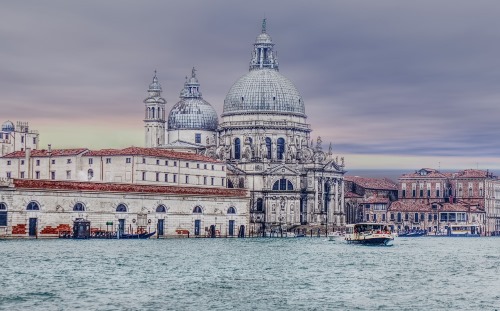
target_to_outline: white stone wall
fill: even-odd
[[[37,218],[37,237],[50,237],[57,236],[52,229],[71,226],[76,218],[83,218],[91,222],[91,228],[103,230],[116,231],[119,219],[125,219],[125,232],[130,233],[136,233],[138,228],[138,214],[145,214],[147,218],[146,230],[152,232],[157,230],[158,219],[164,219],[164,231],[166,236],[180,236],[177,232],[181,230],[189,230],[191,238],[194,234],[195,219],[201,220],[200,236],[206,236],[205,228],[215,225],[221,236],[229,235],[229,220],[235,220],[234,235],[236,236],[241,225],[245,226],[245,234],[249,234],[248,221],[248,197],[226,197],[183,195],[167,195],[135,193],[87,192],[59,191],[28,190],[1,187],[0,192],[0,202],[6,203],[8,215],[7,219],[8,225],[0,228],[0,236],[9,237],[28,237],[29,218]],[[27,211],[26,207],[32,201],[37,202],[40,207],[40,211]],[[72,209],[76,203],[81,203],[86,207],[84,212],[76,212]],[[116,207],[120,204],[125,204],[128,212],[116,212]],[[160,205],[164,205],[167,209],[167,213],[157,213],[156,208]],[[25,233],[12,234],[14,228],[21,229],[24,224]],[[200,206],[203,212],[199,214],[193,214],[194,206]],[[235,207],[236,214],[227,214],[229,207]],[[106,222],[113,222],[113,226],[107,226]],[[53,233],[42,233],[50,231]]]
[[[168,130],[168,143],[172,143],[176,141],[182,141],[194,144],[197,144],[205,146],[215,144],[215,133],[214,131],[183,129],[185,130]],[[201,141],[196,143],[195,139],[195,135],[200,133],[201,137]],[[206,142],[208,138],[208,143]]]

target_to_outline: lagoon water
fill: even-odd
[[[398,238],[393,247],[376,247],[352,245],[328,241],[324,238],[266,239],[262,238],[234,239],[96,240],[0,240],[0,309],[5,310],[302,310],[500,310],[500,238],[449,238],[423,237],[419,238]]]

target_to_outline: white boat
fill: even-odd
[[[337,241],[344,240],[345,236],[345,233],[338,231],[328,232],[328,240],[331,241]]]
[[[448,226],[444,229],[442,229],[437,233],[433,236],[452,237],[480,237],[481,230],[480,229],[479,225],[471,224],[457,224],[455,225],[450,225]]]
[[[345,241],[348,243],[366,244],[373,245],[391,245],[394,240],[394,236],[388,228],[386,224],[378,223],[361,223],[357,224],[351,224],[346,226],[346,230]]]

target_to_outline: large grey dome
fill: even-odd
[[[287,114],[292,114],[301,116],[305,116],[305,110],[303,101],[298,91],[292,82],[278,72],[279,66],[276,53],[273,49],[274,45],[271,38],[266,31],[266,21],[264,18],[262,26],[262,31],[257,37],[255,41],[249,68],[250,71],[233,84],[226,97],[224,103],[223,116],[238,114],[260,113]]]
[[[2,124],[2,131],[7,132],[11,132],[15,130],[14,124],[10,121],[7,121]]]
[[[225,99],[224,104],[223,115],[261,112],[294,114],[305,115],[305,110],[303,101],[301,95],[291,81],[274,69],[261,68],[252,70],[237,81],[230,89]]]
[[[168,121],[168,130],[183,129],[192,129],[213,131],[217,129],[218,123],[218,117],[214,108],[206,101],[202,98],[199,89],[200,84],[199,84],[195,74],[195,70],[193,67],[192,76],[186,82],[180,96],[181,100],[174,105],[169,114]]]

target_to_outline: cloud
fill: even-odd
[[[261,17],[268,17],[268,31],[276,44],[280,65],[280,72],[293,81],[303,96],[314,136],[321,135],[324,142],[333,141],[336,151],[343,154],[380,155],[493,157],[500,153],[500,142],[496,137],[500,127],[497,117],[500,113],[500,57],[500,21],[497,16],[500,3],[493,1],[425,1],[412,2],[390,1],[313,1],[293,3],[286,1],[245,1],[183,1],[89,1],[73,3],[62,1],[29,1],[4,3],[0,15],[0,119],[28,120],[34,128],[43,128],[42,141],[67,141],[57,124],[74,124],[67,130],[83,134],[87,127],[97,123],[104,133],[83,141],[94,146],[128,144],[126,139],[115,139],[122,133],[136,132],[133,145],[142,134],[143,100],[156,68],[169,106],[178,101],[179,92],[192,66],[196,66],[204,97],[221,114],[225,95],[233,83],[247,71],[253,42],[260,30]]]

